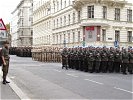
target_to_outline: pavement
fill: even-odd
[[[2,82],[2,77],[1,66],[0,69],[0,100],[20,100],[20,99],[13,89],[11,88],[9,84],[3,85]]]
[[[10,68],[9,73],[9,79],[11,82],[10,86],[11,84],[12,89],[7,85],[9,88],[9,90],[13,90],[11,93],[18,96],[20,99],[33,100],[55,100],[53,99],[60,100],[64,99],[67,100],[117,100],[133,100],[133,75],[125,75],[114,73],[93,73],[83,72],[75,70],[69,69],[70,70],[61,69],[61,64],[59,63],[45,63],[34,61],[33,62],[31,58],[24,58],[13,56],[11,56]]]

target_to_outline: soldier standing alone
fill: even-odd
[[[1,50],[1,55],[3,63],[2,69],[3,73],[3,84],[9,83],[11,83],[6,80],[6,78],[8,73],[9,65],[9,58],[10,60],[9,53],[9,42],[7,41],[5,41],[3,45],[2,52]]]

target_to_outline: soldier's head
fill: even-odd
[[[7,40],[3,42],[3,46],[8,49],[9,47],[9,42]]]

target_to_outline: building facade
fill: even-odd
[[[105,46],[103,45],[112,46],[117,46],[117,45],[126,47],[129,46],[133,46],[133,19],[132,4],[124,0],[45,0],[41,0],[36,4],[34,5],[33,16],[33,46],[47,46],[45,45],[59,46],[63,47],[65,46],[69,47],[78,46],[88,46],[92,45],[97,46]]]
[[[12,36],[12,43],[11,43],[13,47],[31,46],[32,46],[32,39],[33,31],[32,27],[33,19],[33,0],[21,0],[17,7],[12,13],[11,29],[11,32],[10,32]]]

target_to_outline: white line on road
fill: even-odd
[[[54,71],[58,72],[62,72],[61,71],[54,69]]]
[[[68,76],[77,77],[78,77],[78,76],[71,74],[67,74]]]
[[[114,87],[115,89],[120,90],[126,92],[133,94],[133,92],[131,91],[126,90],[121,88]]]
[[[104,84],[96,81],[95,81],[88,79],[84,79],[84,80],[92,82],[98,84],[102,85]]]

